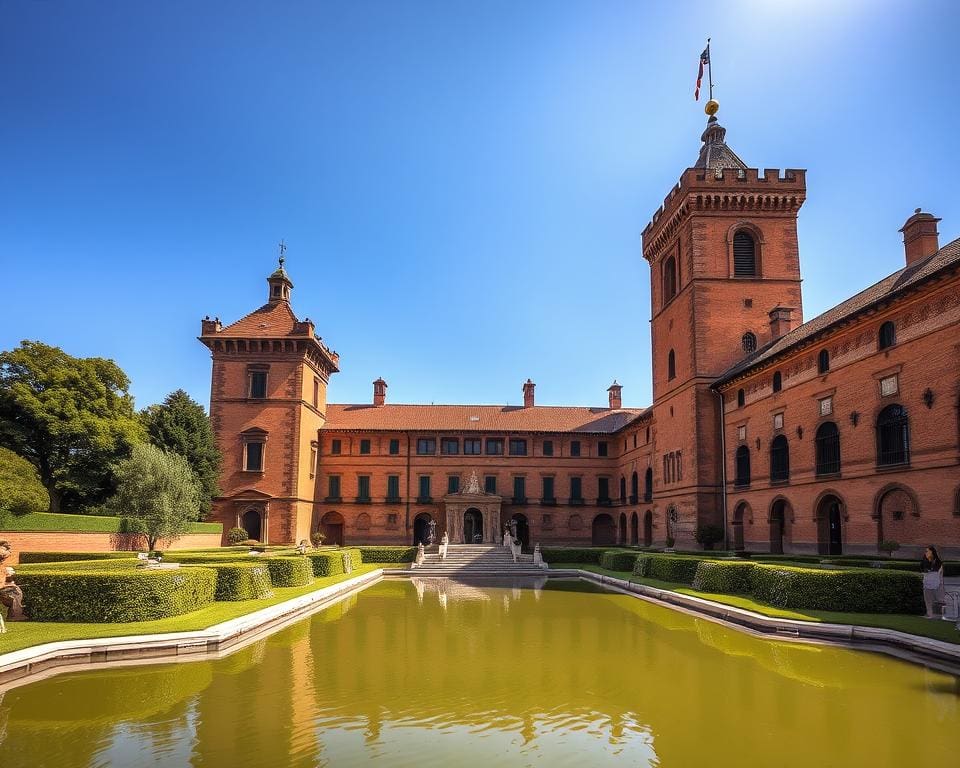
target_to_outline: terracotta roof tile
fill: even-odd
[[[294,335],[295,327],[299,321],[287,301],[279,301],[266,304],[255,310],[239,320],[219,331],[218,336],[241,337],[269,337],[273,338]]]
[[[489,432],[565,432],[607,434],[616,432],[644,415],[650,409],[620,409],[576,407],[535,406],[528,408],[517,406],[471,405],[420,405],[388,404],[380,407],[369,405],[329,404],[326,413],[327,421],[323,429],[338,430],[464,431]]]

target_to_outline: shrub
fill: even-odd
[[[215,593],[216,575],[212,570],[204,568],[193,569],[100,571],[50,570],[18,574],[17,583],[23,588],[26,609],[31,618],[38,621],[109,623],[146,621],[184,614],[198,609],[211,602]]]
[[[889,540],[888,541],[884,541],[879,544],[878,548],[881,552],[885,552],[888,556],[892,556],[894,552],[900,549],[900,545],[897,541]]]
[[[277,587],[292,587],[310,584],[313,580],[313,573],[311,563],[303,556],[271,556],[260,558],[261,562],[267,566],[272,584]]]
[[[318,530],[311,533],[310,538],[311,544],[316,548],[322,545],[326,538],[325,534]]]
[[[633,572],[634,575],[665,581],[692,585],[696,573],[697,565],[703,560],[699,558],[679,555],[664,554],[651,554],[641,553],[637,557]]]
[[[327,550],[307,553],[306,557],[311,563],[314,576],[323,577],[339,575],[345,572],[343,562],[344,552],[348,555],[353,569],[358,568],[362,563],[362,554],[360,549]]]
[[[19,558],[20,564],[35,563],[49,563],[88,560],[129,559],[135,559],[137,553],[128,551],[122,552],[21,552]]]
[[[545,548],[540,551],[544,561],[548,563],[582,563],[600,565],[600,558],[605,550],[598,548],[573,548],[565,547],[563,548]]]
[[[390,546],[377,547],[369,546],[362,546],[357,548],[361,555],[362,563],[395,563],[412,562],[416,555],[416,547]]]
[[[698,564],[692,586],[698,590],[710,593],[731,594],[747,594],[751,592],[752,581],[751,574],[756,565],[751,562],[723,561],[703,561]]]
[[[198,566],[188,566],[188,568],[199,567],[213,570],[216,574],[215,601],[237,601],[270,597],[272,593],[272,585],[270,573],[268,566],[260,562],[211,562]]]
[[[614,550],[602,552],[599,562],[600,566],[608,570],[632,572],[639,554],[640,553]]]
[[[238,527],[233,527],[228,531],[226,536],[228,544],[232,545],[236,545],[240,544],[248,539],[248,534],[245,529]]]
[[[120,559],[114,558],[112,559],[63,561],[57,562],[23,563],[16,567],[17,574],[29,572],[64,571],[128,570],[138,568],[140,561],[133,558]]]
[[[714,524],[706,524],[698,527],[695,533],[695,540],[707,550],[712,550],[714,544],[724,540],[724,531],[722,527]]]
[[[12,451],[5,448],[0,448],[0,520],[9,513],[21,517],[25,515],[44,513],[48,510],[50,501],[48,493],[41,483],[34,465]]]

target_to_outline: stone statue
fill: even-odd
[[[439,547],[439,556],[441,561],[445,560],[447,554],[447,550],[449,542],[449,538],[447,532],[444,532]]]
[[[511,531],[509,525],[505,527],[503,537],[503,541],[502,543],[505,548],[510,548],[512,544],[512,536]]]
[[[14,569],[6,566],[4,583],[0,590],[0,604],[8,608],[7,621],[21,621],[26,618],[23,609],[23,593],[20,587],[14,581]]]

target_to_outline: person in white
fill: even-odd
[[[449,542],[449,540],[447,532],[444,532],[439,547],[439,556],[441,561],[445,560],[446,555]]]
[[[509,549],[512,545],[512,536],[508,525],[505,529],[503,537],[503,546]]]

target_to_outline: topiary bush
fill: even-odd
[[[29,563],[22,564],[16,567],[16,574],[35,572],[58,571],[102,571],[133,570],[140,566],[140,561],[133,558],[120,559],[114,558],[112,559],[67,561],[57,562]]]
[[[324,550],[326,551],[308,552],[306,558],[309,562],[312,568],[313,575],[316,577],[326,577],[344,574],[342,556],[338,550]]]
[[[704,592],[724,594],[749,594],[752,587],[752,573],[756,565],[751,562],[721,561],[702,561],[697,566],[692,586],[696,589]]]
[[[229,545],[238,545],[248,540],[248,534],[245,529],[238,527],[233,527],[226,533],[226,538]]]
[[[269,570],[270,580],[275,587],[290,587],[303,586],[309,584],[313,581],[313,570],[310,562],[304,556],[270,556],[259,559]]]
[[[692,585],[698,564],[704,559],[694,557],[665,554],[654,554],[640,553],[637,557],[633,572],[633,575],[665,581]]]
[[[640,553],[614,550],[610,550],[602,552],[599,562],[600,566],[605,569],[615,571],[633,572],[636,561]]]
[[[724,530],[721,526],[713,524],[707,524],[698,527],[695,533],[695,540],[707,550],[712,550],[714,544],[721,542],[724,538]]]
[[[33,620],[42,621],[91,623],[110,623],[146,621],[179,615],[194,611],[210,603],[215,594],[216,576],[213,570],[205,568],[190,569],[93,571],[60,570],[34,571],[17,574],[17,581],[24,593],[26,611]]]
[[[544,561],[548,563],[581,563],[599,565],[604,550],[600,548],[581,548],[564,547],[560,548],[544,548],[540,551]]]
[[[363,563],[398,563],[411,562],[415,559],[416,553],[416,547],[390,546],[363,546],[355,548],[361,553],[361,559]]]
[[[20,564],[35,563],[48,563],[87,560],[128,559],[136,559],[136,552],[124,551],[120,552],[20,552],[19,557]]]
[[[189,568],[200,567],[213,570],[216,574],[215,601],[237,601],[266,598],[272,596],[272,582],[269,567],[261,562],[212,562],[197,566],[186,566]]]

